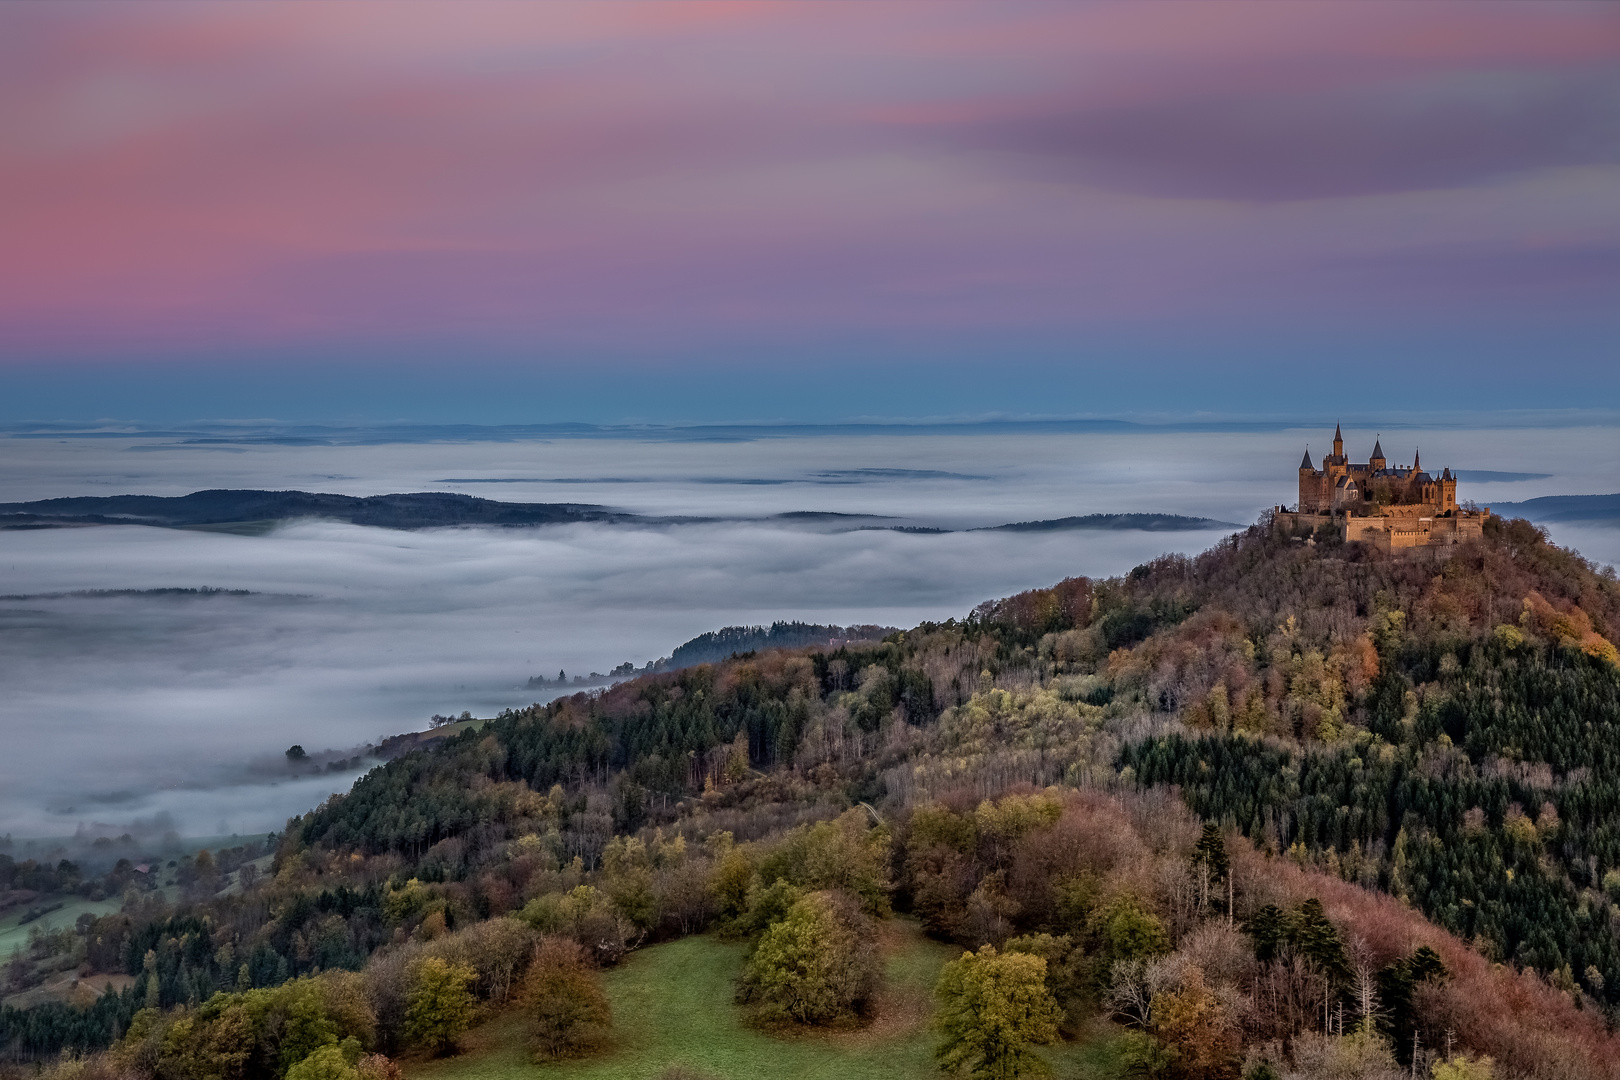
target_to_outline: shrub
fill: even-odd
[[[808,894],[792,905],[784,919],[771,925],[760,938],[744,969],[738,998],[757,1005],[760,1018],[769,1021],[790,1021],[805,1024],[829,1024],[849,1017],[867,1000],[876,981],[869,925],[849,896],[826,891]]]
[[[1443,1062],[1436,1062],[1433,1068],[1433,1080],[1494,1080],[1494,1063],[1491,1057],[1470,1058],[1466,1056],[1459,1056]]]
[[[1342,1037],[1313,1033],[1302,1034],[1294,1044],[1295,1068],[1285,1073],[1286,1080],[1402,1080],[1405,1071],[1398,1067],[1386,1042],[1375,1033],[1358,1031]]]
[[[592,1048],[601,1041],[612,1022],[611,1009],[583,950],[577,943],[565,938],[547,936],[537,948],[524,986],[524,1007],[529,1018],[531,1035],[537,1056],[555,1059]]]

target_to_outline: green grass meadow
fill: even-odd
[[[0,964],[8,961],[14,949],[26,948],[31,931],[47,932],[71,927],[80,915],[88,913],[99,917],[120,910],[120,901],[116,899],[96,901],[74,897],[63,901],[48,900],[39,902],[39,907],[60,902],[63,906],[27,923],[20,921],[26,913],[25,907],[9,912],[0,922]]]
[[[527,1050],[523,1018],[509,1012],[465,1035],[462,1054],[447,1059],[405,1063],[409,1080],[514,1080],[518,1077],[552,1080],[650,1080],[676,1064],[721,1080],[935,1080],[940,1077],[932,1056],[938,1038],[931,1029],[932,990],[941,966],[960,951],[925,938],[913,922],[896,920],[885,927],[885,983],[872,1024],[857,1030],[781,1036],[749,1027],[733,1001],[734,984],[746,947],[707,936],[688,938],[635,952],[603,979],[614,1010],[613,1044],[606,1052],[584,1059],[537,1065]],[[1121,1075],[1109,1039],[1052,1047],[1047,1056],[1060,1080],[1107,1080]]]

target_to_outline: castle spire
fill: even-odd
[[[1343,442],[1342,435],[1339,424],[1336,421],[1336,425],[1333,440],[1333,454],[1336,459],[1343,459]]]
[[[1314,466],[1307,446],[1305,453],[1300,466],[1301,470],[1314,470]]]
[[[1371,457],[1378,459],[1384,459],[1384,454],[1381,448],[1381,436],[1375,439],[1375,445],[1373,449]]]
[[[1413,473],[1421,471],[1419,452],[1416,448],[1414,452]]]

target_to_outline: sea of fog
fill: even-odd
[[[838,430],[776,437],[614,437],[296,445],[154,436],[0,438],[0,502],[119,493],[178,495],[205,488],[297,489],[362,495],[439,489],[510,501],[597,503],[639,513],[721,519],[689,524],[455,528],[403,532],[309,520],[258,537],[128,526],[0,532],[0,835],[116,835],[133,827],[211,836],[266,831],[348,785],[359,769],[301,777],[287,774],[283,752],[290,744],[341,751],[424,725],[433,713],[483,715],[546,697],[525,687],[529,675],[605,671],[626,660],[640,665],[707,629],[781,619],[902,626],[964,614],[978,602],[1075,575],[1114,575],[1162,553],[1202,551],[1226,530],[905,533],[770,519],[795,510],[884,516],[888,524],[956,529],[1094,513],[1165,512],[1243,523],[1294,495],[1296,464],[1308,439],[1315,457],[1328,447],[1321,431],[1103,433],[964,429],[957,433]],[[1421,445],[1425,467],[1459,466],[1494,474],[1463,483],[1460,495],[1482,503],[1612,491],[1620,468],[1620,442],[1613,428],[1403,431],[1383,438],[1390,460],[1405,463]],[[1620,560],[1620,528],[1554,528],[1554,538],[1606,563]],[[205,588],[243,591],[208,595],[93,595],[89,591]],[[1351,456],[1365,459],[1372,433],[1352,433]]]

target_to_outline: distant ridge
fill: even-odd
[[[1013,523],[987,527],[969,531],[1004,531],[1027,532],[1078,530],[1186,531],[1222,529],[1241,529],[1242,525],[1208,518],[1166,514],[1127,513],[1123,514],[1094,514],[1053,519]]]
[[[360,496],[292,491],[213,489],[176,497],[126,494],[114,496],[73,497],[0,504],[0,529],[35,529],[103,525],[131,525],[255,534],[267,532],[279,523],[299,519],[322,519],[372,527],[406,530],[459,526],[528,526],[577,523],[660,525],[713,523],[719,521],[774,521],[792,524],[846,526],[852,530],[886,529],[915,534],[945,533],[956,530],[907,524],[883,515],[826,511],[790,511],[763,518],[646,516],[595,504],[505,502],[458,493],[426,492]],[[1087,515],[995,525],[967,531],[1039,532],[1073,530],[1136,530],[1162,532],[1242,528],[1235,523],[1171,514],[1128,513]]]
[[[1620,493],[1603,495],[1568,495],[1546,496],[1518,502],[1491,504],[1493,512],[1509,516],[1519,516],[1541,522],[1620,522]]]
[[[656,670],[672,670],[726,659],[735,653],[774,648],[793,648],[809,646],[827,646],[834,642],[876,641],[893,632],[896,628],[871,625],[844,626],[777,621],[768,628],[761,626],[732,626],[700,635],[678,646],[668,659],[656,663]]]
[[[146,598],[183,598],[224,596],[235,597],[268,595],[250,590],[204,587],[170,587],[139,589],[90,589],[24,594],[12,594],[0,595],[0,601],[23,601],[88,598],[92,599],[141,597]]]
[[[0,527],[27,528],[80,525],[134,524],[175,528],[241,528],[300,518],[318,518],[376,527],[406,529],[458,525],[532,525],[636,518],[592,504],[508,503],[459,494],[438,492],[378,495],[366,497],[293,491],[230,490],[205,490],[178,497],[138,495],[62,498],[22,503],[0,504]]]
[[[647,673],[672,671],[707,663],[717,663],[738,654],[770,649],[801,648],[811,646],[828,647],[881,640],[898,628],[872,625],[841,626],[829,624],[809,624],[797,621],[778,621],[769,626],[730,626],[704,633],[677,646],[670,656],[649,662],[640,670],[631,662],[624,663],[606,675],[593,671],[587,676],[576,675],[571,680],[561,670],[555,680],[538,675],[527,680],[527,688],[580,692],[606,686]]]

